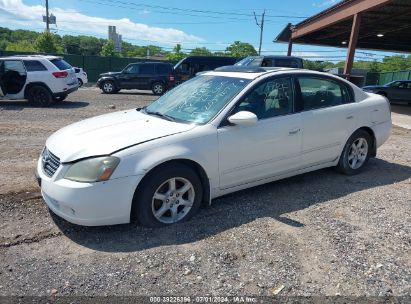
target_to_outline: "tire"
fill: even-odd
[[[79,87],[82,87],[83,86],[83,82],[79,77],[78,79],[78,83]]]
[[[201,204],[203,190],[201,181],[195,171],[189,167],[181,164],[169,164],[157,168],[150,172],[143,180],[135,194],[133,200],[132,217],[137,219],[143,226],[152,227],[161,227],[188,220],[197,212]],[[170,189],[174,179],[175,190]],[[186,202],[183,205],[182,201]]]
[[[46,107],[52,104],[53,100],[51,92],[46,88],[44,86],[36,85],[31,87],[30,87],[27,92],[27,98],[30,104],[35,106]]]
[[[53,101],[56,102],[61,102],[65,100],[67,98],[68,94],[66,94],[62,95],[53,97]]]
[[[152,86],[152,91],[154,95],[160,95],[164,94],[164,93],[166,89],[165,85],[161,82],[155,82]]]
[[[101,85],[101,88],[104,93],[109,94],[113,94],[117,92],[118,92],[113,81],[109,80],[106,80],[108,81],[104,81]]]
[[[357,174],[363,170],[364,166],[369,160],[372,148],[372,140],[368,132],[362,130],[358,130],[352,134],[345,145],[338,164],[337,169],[342,173],[348,175],[353,175]]]

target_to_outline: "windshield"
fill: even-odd
[[[163,115],[178,121],[182,121],[201,124],[209,122],[223,107],[247,85],[251,81],[247,79],[219,76],[202,75],[185,82],[162,96],[144,110],[148,113],[155,113]]]
[[[249,56],[234,64],[237,66],[261,66],[262,60],[263,62],[263,57],[251,56]]]

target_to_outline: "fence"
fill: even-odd
[[[369,85],[379,84],[382,85],[395,80],[411,80],[411,70],[406,71],[387,72],[377,73],[368,73],[367,75],[366,84]]]
[[[152,62],[161,60],[157,60],[142,58],[136,58],[114,57],[88,56],[77,55],[63,54],[57,54],[62,57],[69,63],[73,66],[83,68],[87,72],[89,81],[92,82],[96,82],[100,74],[105,72],[112,71],[116,72],[121,70],[130,63],[137,62],[143,62],[148,61]],[[6,51],[0,51],[0,56],[26,55],[33,54],[33,53],[14,52]]]

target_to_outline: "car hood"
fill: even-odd
[[[100,78],[101,77],[113,76],[121,74],[121,72],[106,72],[108,73],[104,73],[100,74]]]
[[[169,121],[157,117],[144,114],[133,109],[131,110],[102,115],[78,122],[63,128],[51,135],[47,140],[46,145],[50,152],[59,157],[61,162],[69,162],[88,157],[102,155],[107,155],[130,146],[153,140],[159,138],[187,131],[194,128],[195,124],[186,124]]]
[[[385,86],[377,85],[371,85],[369,86],[365,86],[361,88],[363,89],[379,89],[386,88]]]

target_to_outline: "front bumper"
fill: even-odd
[[[45,175],[42,168],[41,159],[38,162],[36,176],[41,186],[41,192],[44,200],[52,212],[70,222],[75,224],[87,226],[95,226],[121,224],[130,222],[130,215],[132,202],[135,190],[143,176],[131,176],[109,180],[104,182],[88,183],[81,183],[68,180],[61,177],[65,171],[64,165],[61,165],[52,178]]]

